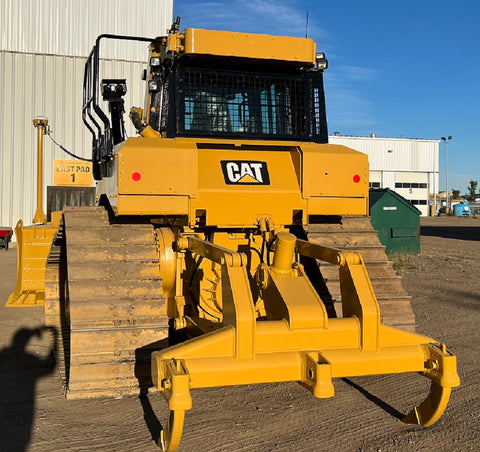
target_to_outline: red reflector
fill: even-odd
[[[360,181],[360,176],[358,175],[354,175],[353,178],[353,182],[355,183],[359,183]]]
[[[132,177],[133,181],[139,181],[141,178],[141,174],[137,172],[133,172],[135,173],[132,173]]]

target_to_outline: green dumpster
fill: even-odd
[[[383,189],[370,189],[369,196],[370,213],[372,226],[378,231],[380,242],[386,247],[386,254],[407,254],[420,252],[420,211],[399,194],[392,190],[387,188]]]

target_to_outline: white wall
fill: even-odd
[[[80,156],[90,158],[92,137],[82,122],[82,91],[84,58],[36,55],[6,52],[0,52],[0,67],[5,68],[0,73],[0,85],[3,89],[0,110],[1,119],[0,126],[0,225],[5,226],[14,226],[19,218],[24,219],[25,224],[30,224],[33,218],[36,198],[36,132],[31,120],[37,116],[47,117],[52,130],[53,137],[68,150]],[[122,76],[127,78],[127,95],[125,99],[126,111],[132,105],[143,106],[144,83],[140,78],[144,64],[136,62],[114,61],[103,61],[100,70],[104,77]],[[47,185],[52,185],[52,168],[54,159],[71,159],[45,136],[44,153],[44,193]],[[126,115],[127,133],[132,137],[135,133],[134,129]]]
[[[344,136],[330,136],[328,141],[332,144],[341,144],[369,155],[370,170],[414,171],[429,172],[434,168],[438,169],[439,140],[399,138],[362,137]]]
[[[172,22],[173,0],[1,0],[0,5],[0,184],[0,225],[13,227],[21,217],[27,225],[33,220],[36,196],[36,133],[31,120],[36,116],[48,117],[54,138],[71,151],[81,156],[90,157],[91,149],[91,137],[81,120],[83,75],[85,58],[89,53],[99,33],[109,33],[153,37],[164,34]],[[130,45],[122,41],[106,48],[100,54],[109,57],[101,62],[100,78],[127,78],[126,112],[132,106],[143,106],[144,84],[140,77],[148,55],[148,43]],[[44,186],[51,185],[53,159],[58,158],[69,158],[45,136],[44,163]],[[130,136],[135,133],[126,115],[127,130]]]
[[[77,56],[88,56],[97,36],[101,34],[115,34],[154,37],[164,35],[172,22],[173,10],[173,0],[0,0],[0,49],[10,51],[25,53]],[[118,58],[133,61],[143,61],[143,55],[139,52],[144,44],[126,43],[112,42],[106,44],[104,58]]]
[[[439,154],[439,140],[400,138],[337,136],[329,136],[329,143],[334,144],[340,144],[359,151],[368,155],[370,168],[370,178],[372,182],[381,182],[381,188],[390,188],[409,200],[418,200],[422,204],[414,204],[424,215],[429,215],[429,195],[439,192],[438,182]],[[427,183],[427,188],[400,188],[395,186],[395,182]]]

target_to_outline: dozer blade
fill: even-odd
[[[19,220],[16,226],[15,231],[17,242],[17,279],[14,291],[7,300],[6,306],[11,307],[20,307],[44,305],[45,299],[45,270],[47,257],[49,253],[53,237],[58,227],[47,224],[35,225],[24,227],[22,220]]]

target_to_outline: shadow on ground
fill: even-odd
[[[139,399],[143,410],[145,423],[151,435],[152,440],[157,444],[159,443],[161,433],[163,429],[162,425],[158,419],[152,407],[149,399],[147,394],[140,394]]]
[[[446,238],[464,240],[480,241],[480,227],[469,227],[447,226],[421,226],[421,230],[420,232],[422,236],[430,236]]]
[[[355,389],[368,399],[394,418],[401,420],[405,417],[405,415],[378,397],[368,391],[350,379],[348,378],[341,378],[344,382]]]
[[[21,452],[25,451],[30,441],[35,411],[35,399],[36,383],[40,378],[52,373],[55,369],[56,363],[54,352],[58,335],[54,329],[43,327],[34,329],[26,328],[21,328],[13,335],[11,345],[0,350],[0,399],[1,403],[0,422],[0,429],[2,433],[0,439],[0,451],[5,452]],[[33,337],[41,338],[44,334],[50,334],[52,338],[52,344],[47,357],[42,357],[29,352],[26,348]]]

